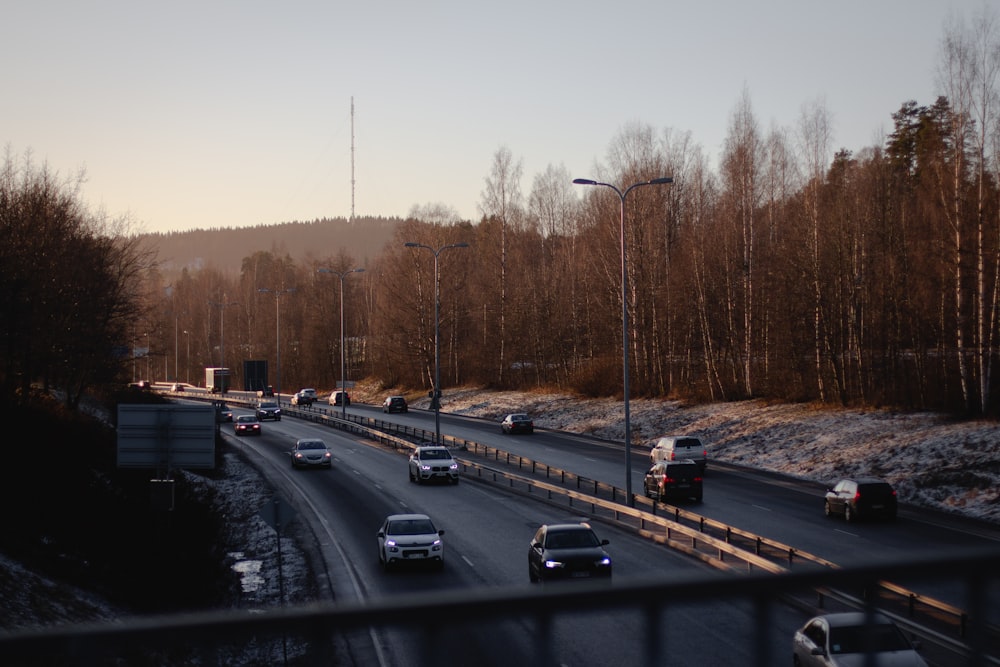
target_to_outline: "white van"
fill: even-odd
[[[655,464],[661,461],[671,461],[689,459],[697,463],[700,471],[703,475],[707,462],[707,451],[701,440],[697,437],[691,436],[667,436],[660,438],[650,454],[651,463]]]

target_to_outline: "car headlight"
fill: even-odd
[[[324,454],[324,458],[328,458],[326,459],[332,458],[332,456],[331,452],[327,452]]]
[[[424,471],[429,471],[432,467],[428,464],[421,463],[420,465],[420,469]]]
[[[555,569],[564,568],[565,564],[559,561],[548,559],[550,560],[546,560],[544,564],[546,568],[551,569]]]
[[[609,557],[605,557],[599,560],[598,560],[596,564],[600,567],[607,567],[611,566],[611,560]]]
[[[385,543],[385,547],[387,551],[392,552],[398,552],[398,549],[396,541],[391,539],[387,539]]]
[[[458,469],[458,466],[457,462],[454,462],[450,464],[449,469],[455,471],[459,470]]]

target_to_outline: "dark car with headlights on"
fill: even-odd
[[[501,423],[501,432],[505,434],[511,434],[520,433],[529,434],[533,433],[533,421],[526,413],[513,413],[505,416]]]
[[[233,422],[233,413],[226,403],[222,401],[213,402],[216,412],[216,422]]]
[[[315,438],[304,438],[298,440],[290,453],[291,457],[291,464],[293,468],[317,467],[332,468],[332,454],[328,447],[323,440]]]
[[[700,502],[703,497],[703,478],[698,465],[695,461],[688,459],[677,461],[662,461],[653,465],[646,474],[644,480],[644,490],[647,497],[661,501],[672,499],[693,499]]]
[[[875,613],[870,616],[864,612],[843,612],[814,617],[798,630],[793,637],[793,664],[800,667],[849,667],[870,665],[875,666],[927,667],[927,663],[918,653],[919,643],[912,643],[892,621],[881,613]]]
[[[408,413],[408,405],[404,396],[389,396],[384,400],[382,408],[384,413],[392,413],[396,412],[403,413]]]
[[[234,431],[236,435],[261,435],[261,425],[256,415],[242,415],[237,417],[234,423]]]
[[[610,578],[612,574],[612,560],[603,547],[610,542],[606,539],[599,539],[589,524],[583,523],[573,524],[552,524],[542,525],[536,532],[529,545],[528,558],[528,573],[530,582],[585,578]]]
[[[281,410],[279,404],[275,401],[262,401],[258,403],[256,411],[258,419],[262,421],[269,419],[277,421],[281,421]]]
[[[896,518],[898,505],[896,492],[888,481],[876,478],[858,478],[854,479],[843,479],[827,491],[825,498],[824,509],[826,516],[842,516],[849,522],[862,519],[881,518],[892,520]]]

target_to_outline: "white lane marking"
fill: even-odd
[[[766,507],[754,504],[753,503],[752,507],[768,512],[774,511]]]
[[[858,534],[852,533],[848,531],[839,528],[834,531],[837,532],[853,537],[858,537]]]
[[[470,567],[475,568],[474,563],[465,556],[464,555],[460,557],[470,566]]]

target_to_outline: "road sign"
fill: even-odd
[[[263,520],[270,526],[279,532],[295,517],[296,513],[289,504],[274,496],[261,507],[259,513]]]

